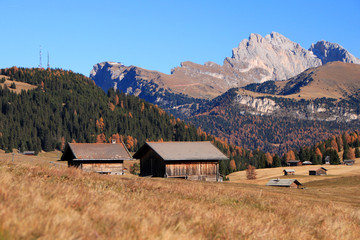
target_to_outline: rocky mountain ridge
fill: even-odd
[[[203,65],[190,62],[185,62],[181,63],[180,67],[176,67],[172,70],[170,75],[154,71],[147,70],[134,66],[125,66],[119,63],[111,62],[106,62],[95,64],[91,72],[90,77],[101,87],[106,91],[112,87],[118,88],[127,93],[138,95],[144,92],[148,86],[158,86],[150,89],[167,91],[174,94],[182,94],[192,98],[207,99],[212,99],[234,87],[241,87],[253,83],[263,82],[269,80],[283,80],[293,77],[307,69],[312,67],[316,67],[331,61],[340,61],[352,63],[360,63],[360,60],[352,55],[345,49],[338,44],[325,41],[320,41],[312,45],[308,51],[298,44],[278,33],[274,32],[264,37],[258,34],[251,34],[249,39],[244,39],[232,52],[232,57],[226,57],[222,65],[211,62],[207,62]],[[162,100],[160,96],[157,101]]]

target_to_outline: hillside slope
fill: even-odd
[[[126,142],[130,150],[135,150],[147,140],[200,140],[201,136],[197,134],[197,129],[167,114],[160,108],[134,96],[112,91],[106,94],[90,79],[84,76],[70,71],[43,69],[30,69],[13,67],[8,69],[1,69],[1,74],[23,83],[30,84],[36,88],[16,94],[9,89],[0,87],[0,104],[1,108],[0,115],[0,148],[11,152],[13,148],[24,150],[46,150],[61,149],[65,143],[73,141],[82,142],[106,142],[112,137],[121,138]]]
[[[271,239],[360,239],[360,234],[358,208],[360,199],[353,197],[351,203],[335,197],[359,188],[359,179],[340,179],[339,183],[327,183],[304,190],[296,189],[273,188],[246,184],[219,184],[170,179],[131,178],[124,176],[103,176],[95,174],[87,174],[75,169],[46,168],[27,164],[8,163],[0,161],[0,194],[2,214],[0,216],[0,238],[9,239],[148,239],[260,239],[265,237]],[[332,192],[327,186],[336,186],[337,193]]]
[[[360,65],[340,62],[332,62],[316,68],[311,68],[288,80],[284,81],[270,81],[260,84],[251,84],[244,87],[244,89],[255,92],[272,94],[280,96],[286,96],[287,98],[300,99],[332,98],[337,100],[344,99],[357,95],[360,91]]]
[[[300,146],[309,145],[333,135],[339,134],[343,131],[360,129],[360,65],[347,63],[334,62],[315,68],[308,69],[297,76],[286,81],[270,81],[260,84],[251,84],[242,88],[234,88],[214,99],[209,103],[200,107],[188,120],[208,132],[228,139],[232,142],[251,149],[259,148],[265,151],[281,153]]]

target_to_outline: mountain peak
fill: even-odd
[[[328,41],[322,40],[315,43],[317,44],[312,44],[309,50],[313,52],[322,62],[322,64],[327,64],[325,63],[336,61],[340,61],[348,63],[353,63],[360,64],[360,59],[355,57],[344,48],[340,45],[336,43],[332,43]]]

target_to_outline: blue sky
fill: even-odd
[[[42,46],[42,65],[47,66],[47,52],[49,52],[51,67],[69,69],[88,76],[94,64],[104,61],[121,62],[126,65],[134,65],[147,69],[170,73],[171,68],[178,66],[183,61],[191,61],[202,64],[207,61],[213,61],[221,65],[225,57],[231,57],[232,49],[252,33],[258,33],[264,36],[273,31],[280,33],[307,49],[311,44],[321,40],[339,43],[357,57],[360,57],[360,1],[310,1],[306,0],[298,1],[225,1],[187,1],[136,1],[91,1],[64,0],[42,1],[10,1],[0,0],[1,11],[0,18],[1,27],[0,42],[1,49],[0,58],[0,68],[15,66],[22,67],[37,67],[39,63],[39,47]]]

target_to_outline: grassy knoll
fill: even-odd
[[[338,204],[337,200],[332,198],[331,186],[322,190],[331,196],[320,202],[317,195],[313,196],[307,191],[328,185],[320,181],[308,183],[309,187],[303,190],[270,188],[261,185],[245,183],[209,183],[170,179],[152,179],[129,176],[106,176],[84,173],[78,170],[64,167],[54,167],[50,164],[34,164],[30,161],[12,161],[7,159],[0,162],[0,239],[176,239],[325,239],[360,239],[360,210],[356,204]],[[352,183],[351,177],[360,182],[358,176],[350,176],[338,181],[334,177],[323,181],[330,181],[340,191]]]

